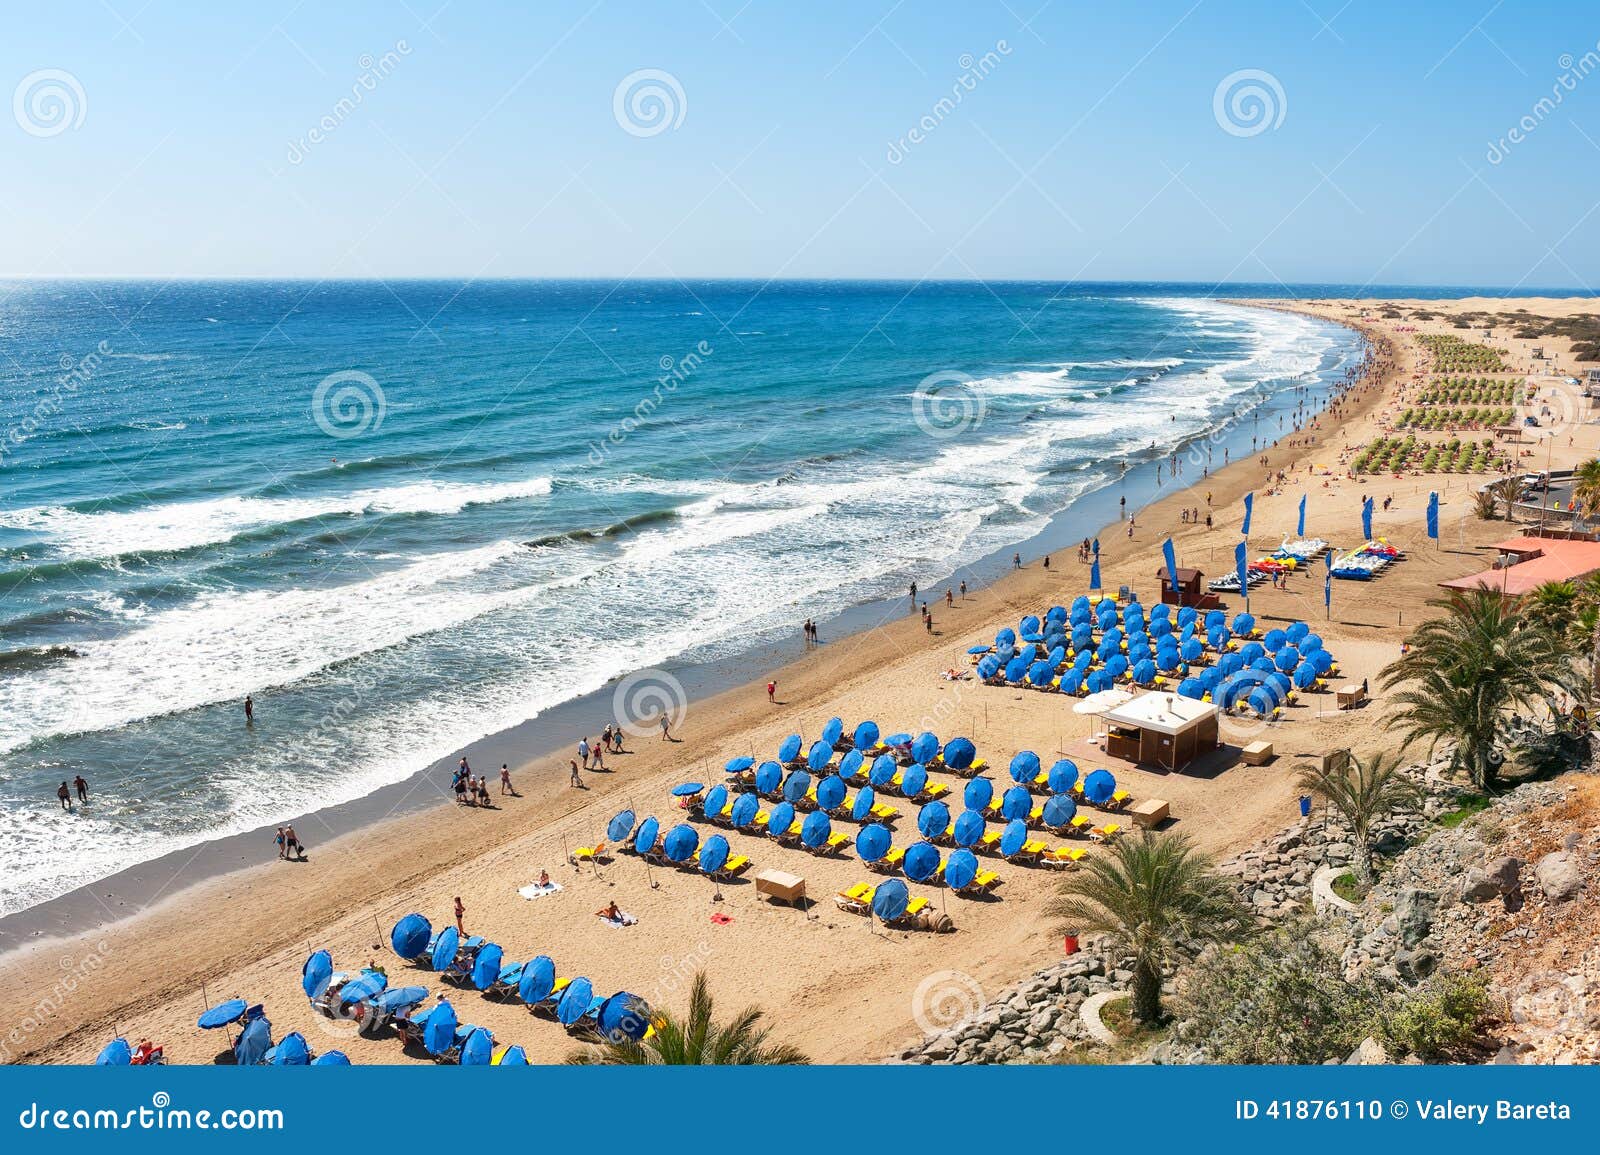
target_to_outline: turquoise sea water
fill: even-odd
[[[1361,355],[1356,337],[1338,326],[1236,306],[1168,285],[501,282],[484,283],[46,282],[0,285],[0,849],[0,913],[15,911],[162,853],[357,797],[409,775],[464,743],[664,661],[722,657],[811,618],[947,576],[960,561],[1024,540],[1081,496],[1115,483],[1125,465],[1164,457],[1272,397],[1338,380]],[[94,806],[69,816],[54,803],[55,784],[82,772],[95,786]],[[263,722],[241,738],[240,700],[254,694]]]

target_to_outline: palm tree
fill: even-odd
[[[1350,754],[1341,770],[1326,770],[1308,765],[1301,768],[1299,783],[1301,788],[1319,796],[1340,813],[1351,828],[1354,839],[1354,864],[1358,878],[1366,886],[1373,881],[1372,852],[1369,832],[1374,822],[1398,810],[1414,806],[1420,800],[1421,792],[1413,782],[1401,773],[1399,757],[1379,753],[1366,762]]]
[[[768,1042],[769,1028],[759,1025],[766,1012],[754,1006],[743,1009],[725,1024],[715,1021],[713,1003],[704,972],[697,972],[692,981],[687,1015],[682,1018],[670,1012],[657,1012],[652,1020],[654,1031],[641,1042],[609,1042],[568,1055],[569,1064],[630,1065],[809,1065],[810,1058],[797,1048],[785,1044]]]
[[[1447,612],[1421,625],[1408,640],[1410,650],[1379,675],[1384,688],[1405,687],[1392,698],[1401,707],[1395,715],[1404,745],[1427,740],[1430,752],[1443,743],[1453,743],[1452,765],[1467,770],[1478,789],[1493,789],[1501,760],[1495,749],[1496,738],[1512,711],[1547,703],[1556,691],[1575,691],[1576,669],[1564,644],[1528,613],[1523,598],[1508,598],[1486,588],[1429,603]]]
[[[1057,920],[1057,934],[1089,933],[1109,935],[1133,954],[1132,1012],[1136,1019],[1148,1024],[1160,1021],[1162,969],[1181,949],[1239,938],[1247,928],[1246,913],[1228,881],[1218,874],[1210,858],[1194,849],[1182,834],[1156,834],[1147,831],[1139,838],[1117,842],[1114,855],[1090,858],[1061,884],[1058,896],[1048,905],[1046,913]]]
[[[1573,498],[1579,514],[1586,520],[1600,513],[1600,458],[1581,463],[1573,472],[1574,487]]]
[[[1576,614],[1580,594],[1578,585],[1570,580],[1552,580],[1537,586],[1528,597],[1526,608],[1528,615],[1536,624],[1563,638],[1568,634]]]

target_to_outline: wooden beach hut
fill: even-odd
[[[1177,771],[1219,746],[1219,709],[1212,704],[1163,691],[1157,691],[1142,695],[1104,713],[1102,719],[1107,727],[1105,751],[1108,756]]]

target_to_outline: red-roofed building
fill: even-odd
[[[1454,591],[1470,591],[1485,587],[1510,597],[1523,595],[1548,582],[1574,580],[1600,571],[1600,542],[1552,537],[1518,537],[1496,544],[1499,555],[1493,568],[1468,576],[1439,583],[1442,588]]]

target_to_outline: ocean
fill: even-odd
[[[0,862],[0,914],[10,914],[157,856],[364,796],[474,741],[636,672],[718,659],[919,582],[929,588],[974,558],[1008,550],[1137,468],[1189,453],[1278,400],[1261,440],[1284,433],[1284,398],[1313,405],[1360,360],[1360,339],[1334,324],[1232,305],[1191,286],[846,282],[44,282],[0,283]],[[93,805],[65,814],[54,790],[81,772],[92,784]],[[672,696],[672,679],[626,681],[642,709]],[[244,696],[256,699],[256,726],[243,727]]]

